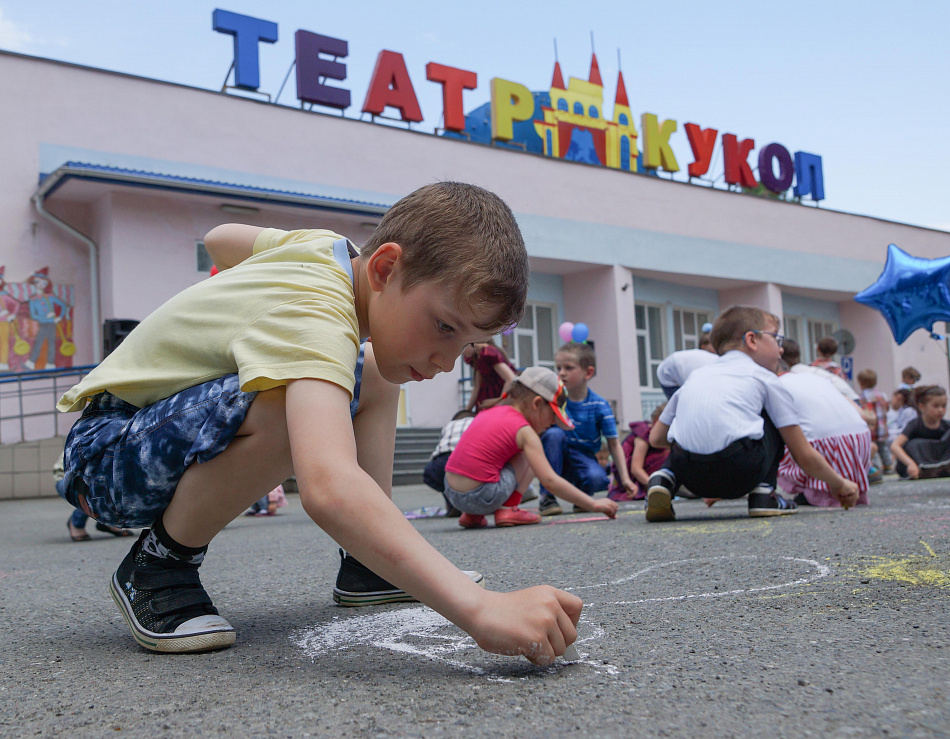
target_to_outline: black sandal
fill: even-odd
[[[99,531],[110,534],[117,537],[129,537],[134,535],[132,531],[116,527],[109,526],[97,521],[94,527]]]
[[[68,520],[67,523],[67,530],[72,541],[77,542],[91,541],[91,537],[83,528],[81,534],[77,535],[73,534],[73,528]]]

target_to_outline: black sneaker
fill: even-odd
[[[109,592],[129,626],[135,639],[142,647],[157,652],[180,653],[204,651],[229,647],[235,643],[234,628],[219,614],[200,582],[197,565],[159,558],[142,551],[141,544],[149,532],[146,528],[113,575]]]
[[[675,488],[675,478],[665,470],[659,470],[649,477],[646,500],[645,517],[647,522],[663,522],[675,520],[675,513],[672,505],[672,501]]]
[[[541,516],[546,516],[559,515],[563,513],[563,510],[555,497],[548,495],[542,495],[539,501],[538,511]]]
[[[757,486],[748,496],[748,508],[750,517],[764,517],[794,514],[798,512],[796,503],[786,499],[780,495],[769,485],[764,483]]]
[[[340,549],[341,565],[333,592],[333,600],[341,606],[352,607],[404,602],[417,602],[417,599],[383,579],[350,555]],[[484,576],[480,573],[472,571],[464,571],[475,583],[484,587]]]

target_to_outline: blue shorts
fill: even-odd
[[[456,490],[446,481],[443,494],[454,507],[465,513],[477,515],[488,515],[501,508],[516,489],[517,481],[515,473],[511,464],[507,464],[500,470],[498,482],[486,482],[469,491],[461,492]]]
[[[160,517],[169,504],[183,474],[191,464],[210,461],[228,447],[245,419],[256,392],[241,392],[237,374],[227,376],[194,386],[144,408],[138,408],[105,391],[93,397],[67,436],[64,459],[65,473],[63,481],[67,502],[104,524],[126,528],[147,528]],[[358,408],[363,361],[361,348],[355,372],[356,383],[350,408],[352,417]]]

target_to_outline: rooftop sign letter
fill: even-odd
[[[722,141],[724,164],[724,180],[730,184],[738,184],[745,188],[754,189],[758,184],[750,167],[747,160],[749,154],[755,145],[754,139],[744,139],[740,142],[734,134],[723,134]]]
[[[772,192],[779,193],[786,191],[792,184],[794,169],[791,156],[785,147],[777,143],[771,143],[760,150],[758,160],[759,175],[763,185]],[[779,174],[776,178],[773,169],[773,160],[777,160],[779,167]]]
[[[491,132],[492,138],[508,141],[514,137],[513,122],[529,120],[533,117],[535,105],[532,93],[524,85],[499,78],[492,78],[491,83]]]
[[[299,100],[344,110],[351,105],[350,91],[324,84],[321,79],[346,80],[346,65],[335,60],[348,56],[348,41],[320,35],[304,30],[298,30],[295,35],[296,59],[297,96]],[[332,55],[334,60],[322,58],[321,54]]]
[[[258,42],[275,43],[278,39],[278,25],[272,22],[215,8],[213,12],[213,30],[234,36],[234,54],[235,86],[247,90],[257,90],[260,85]]]
[[[797,173],[797,180],[793,192],[796,197],[801,197],[810,194],[813,200],[817,201],[824,200],[822,161],[821,156],[799,151],[795,153],[795,169]]]
[[[463,91],[477,88],[477,73],[431,62],[426,65],[427,79],[442,84],[443,90],[443,107],[444,129],[456,131],[463,131],[466,125],[463,107]]]
[[[421,122],[423,118],[402,54],[384,49],[378,55],[362,110],[373,115],[381,115],[386,107],[394,107],[399,110],[403,121],[410,122]]]
[[[661,167],[669,172],[676,172],[680,169],[669,142],[670,135],[677,130],[677,122],[671,119],[665,120],[660,125],[656,115],[645,113],[641,116],[643,144],[643,163],[645,168],[655,169]]]

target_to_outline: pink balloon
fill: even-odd
[[[558,332],[559,336],[563,342],[568,342],[572,341],[572,335],[574,327],[574,323],[570,322],[565,322],[560,325]]]

